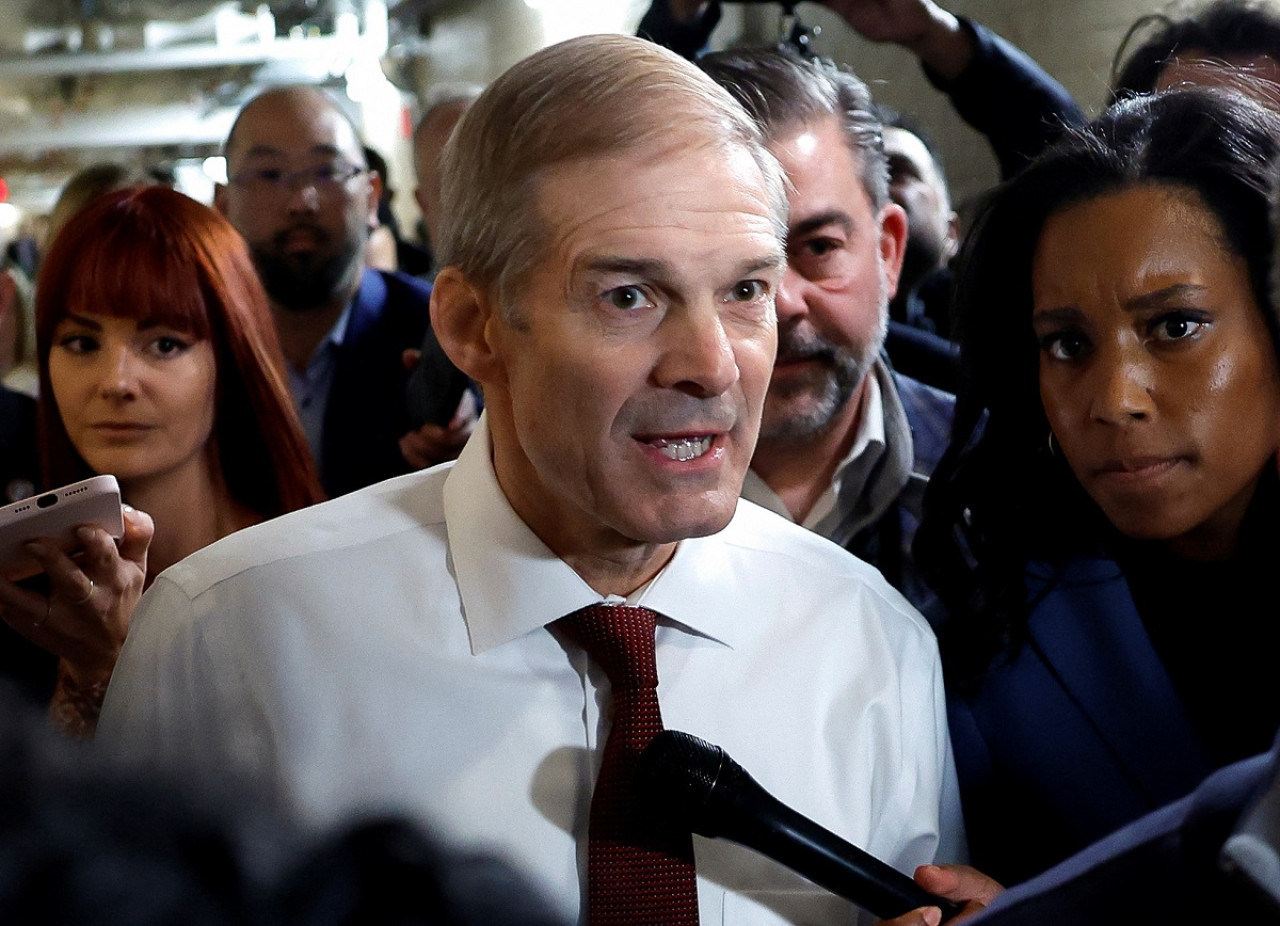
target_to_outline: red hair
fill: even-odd
[[[316,468],[287,387],[283,357],[265,295],[244,242],[230,224],[214,210],[166,186],[144,186],[108,193],[79,211],[56,236],[42,262],[36,288],[36,326],[41,399],[39,414],[42,462],[46,481],[55,486],[92,476],[92,470],[76,450],[65,429],[50,382],[48,361],[57,325],[70,314],[99,314],[166,324],[212,343],[216,365],[215,419],[212,435],[222,476],[232,497],[266,519],[323,499]]]

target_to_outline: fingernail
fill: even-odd
[[[939,926],[942,920],[942,914],[940,908],[934,907],[929,907],[924,912],[924,918],[927,926]]]
[[[77,538],[83,543],[91,542],[95,536],[93,528],[86,526],[79,526],[76,531]]]
[[[38,556],[47,555],[49,551],[47,545],[41,541],[29,541],[23,545],[27,551],[33,555]]]
[[[130,505],[124,502],[121,507],[123,512],[133,512],[135,509]]]

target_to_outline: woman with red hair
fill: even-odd
[[[82,529],[83,553],[75,560],[39,541],[31,549],[49,577],[47,594],[0,579],[0,610],[11,627],[59,659],[51,705],[54,721],[69,733],[89,734],[138,597],[158,573],[196,550],[240,528],[310,504],[322,497],[316,470],[287,388],[284,364],[267,303],[244,243],[217,212],[172,189],[155,185],[113,192],[90,204],[63,228],[44,257],[37,288],[36,313],[41,397],[39,417],[43,474],[50,487],[100,474],[115,474],[127,505],[125,537],[118,544],[99,528]]]

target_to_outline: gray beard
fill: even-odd
[[[814,375],[783,390],[773,383],[767,393],[759,440],[763,442],[806,442],[825,435],[844,410],[864,379],[872,370],[887,331],[887,316],[883,315],[880,329],[862,349],[837,347],[818,335],[801,337],[793,330],[779,333],[778,356],[799,355],[818,360],[821,366]],[[790,410],[796,399],[805,399],[802,410]]]

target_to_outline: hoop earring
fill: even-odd
[[[1049,455],[1053,457],[1057,455],[1054,437],[1054,433],[1051,428],[1048,432],[1047,440],[1047,444]]]

